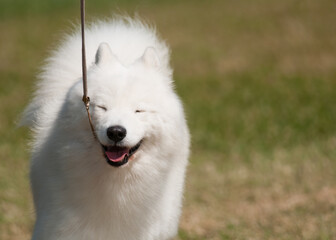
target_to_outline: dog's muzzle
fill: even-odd
[[[139,148],[141,146],[142,140],[139,143],[134,146],[130,148],[121,146],[106,146],[102,145],[104,156],[108,164],[115,167],[119,167],[127,163],[131,157]]]

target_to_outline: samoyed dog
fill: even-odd
[[[187,160],[189,152],[189,134],[181,102],[174,91],[171,68],[169,64],[169,49],[165,43],[157,37],[156,31],[139,20],[120,18],[93,24],[86,30],[86,37],[88,68],[88,94],[91,99],[90,110],[97,139],[93,137],[82,100],[81,45],[80,31],[67,36],[57,50],[53,52],[43,68],[34,98],[23,114],[23,124],[31,127],[33,134],[31,173],[31,182],[36,214],[36,220],[32,240],[108,240],[162,240],[174,237],[178,229]]]

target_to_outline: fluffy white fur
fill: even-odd
[[[165,43],[159,40],[154,30],[138,20],[124,19],[115,19],[108,22],[100,22],[89,27],[86,31],[87,59],[88,63],[88,89],[91,100],[91,112],[98,139],[104,145],[112,144],[106,133],[108,126],[121,125],[127,129],[127,135],[122,142],[123,146],[132,147],[143,139],[141,146],[126,165],[115,167],[108,165],[103,155],[101,145],[94,139],[90,129],[85,109],[82,100],[81,57],[81,41],[79,32],[66,37],[61,45],[48,60],[44,68],[33,100],[24,112],[23,124],[30,126],[33,131],[34,140],[32,146],[31,181],[37,218],[32,239],[37,240],[83,240],[87,239],[108,240],[140,240],[169,239],[177,234],[185,172],[189,150],[189,136],[182,105],[173,88],[171,69],[169,65],[169,50]]]

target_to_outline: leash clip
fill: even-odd
[[[85,96],[85,94],[82,99],[82,100],[84,103],[87,110],[89,109],[90,100],[89,96]]]

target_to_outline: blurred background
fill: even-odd
[[[336,239],[336,1],[332,0],[178,0],[86,0],[87,21],[111,16],[115,13],[138,15],[157,26],[158,31],[172,48],[172,62],[177,91],[184,102],[192,137],[192,151],[187,179],[183,213],[178,239]],[[0,215],[0,240],[20,240],[29,239],[33,224],[34,215],[28,179],[30,134],[28,130],[15,127],[21,112],[31,97],[35,82],[35,77],[48,54],[57,44],[65,33],[70,31],[73,24],[79,24],[79,0],[0,0]]]

